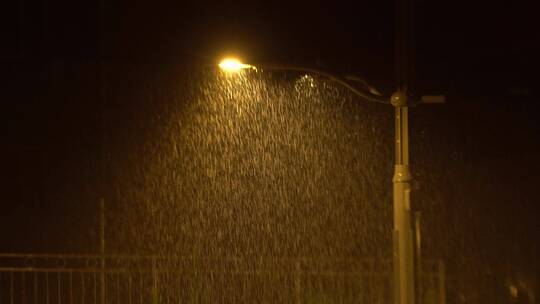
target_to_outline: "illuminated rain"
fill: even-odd
[[[283,75],[254,70],[237,76],[208,71],[197,75],[189,94],[148,95],[142,102],[161,108],[152,112],[142,111],[140,115],[153,115],[132,121],[148,124],[129,126],[132,137],[127,136],[121,159],[111,160],[115,189],[113,206],[120,205],[122,217],[112,218],[113,231],[123,231],[113,246],[133,248],[139,251],[168,254],[218,256],[308,257],[313,255],[335,257],[354,257],[366,255],[389,255],[391,225],[389,187],[392,159],[388,148],[391,143],[391,113],[387,107],[356,100],[334,85],[305,75]]]

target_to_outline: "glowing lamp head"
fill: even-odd
[[[228,58],[223,60],[219,63],[219,67],[223,70],[227,72],[238,72],[243,69],[245,69],[254,68],[250,65],[246,64],[244,64],[237,59],[232,58]]]

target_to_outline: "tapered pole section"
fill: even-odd
[[[410,184],[412,179],[409,167],[408,142],[408,107],[400,104],[406,101],[406,96],[396,92],[392,97],[392,101],[395,107],[395,133],[396,160],[394,169],[393,184],[394,242],[393,249],[394,283],[394,304],[414,304],[414,298],[413,242],[411,224],[410,192],[411,188]]]
[[[411,221],[411,206],[410,197],[412,176],[410,172],[409,163],[408,109],[410,92],[414,73],[413,43],[412,30],[412,0],[395,0],[395,60],[397,84],[397,92],[392,95],[391,102],[395,109],[395,164],[393,180],[393,205],[394,227],[393,256],[394,280],[394,304],[415,304],[414,290],[415,286],[414,275],[413,235]]]

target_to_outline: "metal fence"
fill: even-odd
[[[391,303],[391,265],[389,261],[377,259],[294,259],[260,258],[256,259],[238,258],[202,258],[146,256],[55,255],[0,254],[0,303],[14,304],[18,303],[49,304],[74,303],[121,303],[125,304],[146,303],[371,303]],[[422,304],[444,303],[444,268],[441,273],[440,263],[427,262],[422,275]]]

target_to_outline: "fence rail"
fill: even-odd
[[[27,304],[97,303],[101,304],[124,303],[130,304],[147,303],[376,303],[391,303],[391,265],[388,259],[356,259],[210,258],[146,256],[53,255],[21,254],[0,254],[0,303],[17,304]],[[440,271],[440,263],[428,262],[422,269],[426,270],[422,275],[423,293],[422,304],[439,303],[444,287],[444,275]]]

